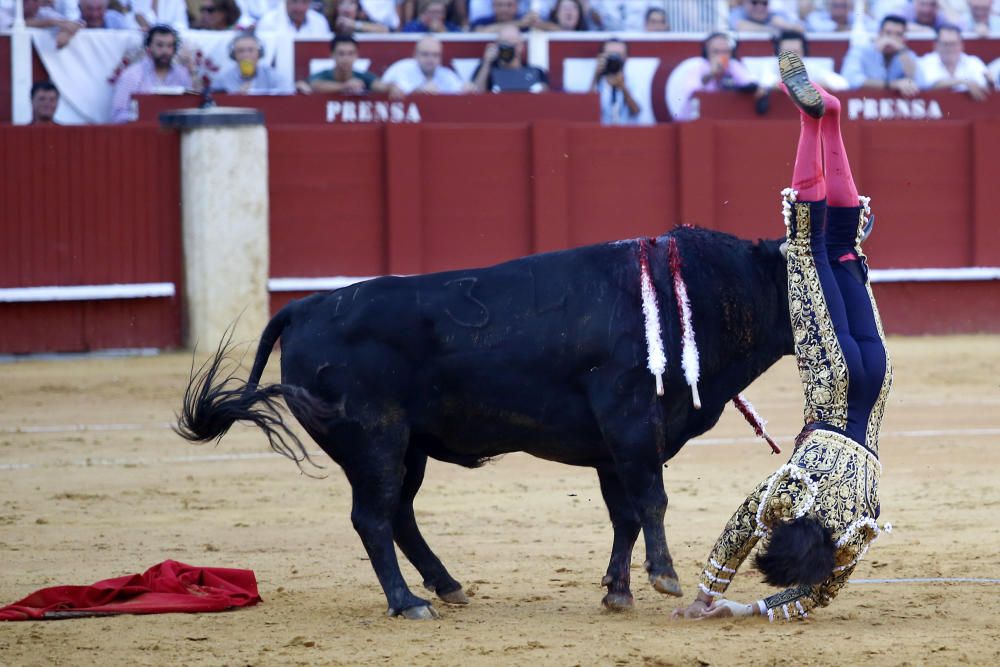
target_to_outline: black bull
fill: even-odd
[[[405,277],[384,277],[295,301],[283,308],[264,329],[250,377],[245,385],[222,371],[226,345],[190,381],[179,420],[178,433],[193,442],[220,438],[236,420],[261,426],[274,449],[301,462],[308,454],[277,412],[279,396],[320,447],[342,467],[352,487],[352,519],[386,595],[390,613],[419,618],[435,614],[429,603],[411,593],[401,574],[393,541],[420,572],[425,586],[447,602],[468,602],[460,587],[422,537],[414,517],[413,500],[421,485],[428,457],[471,467],[508,452],[523,451],[548,460],[595,468],[615,532],[603,603],[614,609],[632,606],[629,571],[632,548],[642,529],[650,581],[659,592],[680,596],[681,590],[665,538],[664,518],[667,502],[660,467],[688,441],[716,424],[726,403],[784,355],[792,352],[785,265],[776,241],[751,242],[704,229],[679,228],[649,244],[649,265],[658,296],[667,366],[664,396],[659,397],[649,370],[640,285],[639,241],[625,241],[527,257],[488,268]],[[695,409],[681,369],[679,323],[667,255],[667,238],[677,239],[700,353],[702,408]],[[279,336],[282,344],[281,385],[257,386],[269,355]]]

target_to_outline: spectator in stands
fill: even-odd
[[[96,29],[125,29],[130,27],[127,22],[124,15],[116,10],[110,9],[108,0],[79,0],[80,14],[85,28]]]
[[[899,14],[908,20],[907,31],[914,34],[926,34],[939,28],[947,23],[947,18],[940,9],[938,0],[910,0],[900,8]]]
[[[25,22],[28,27],[41,28],[50,28],[55,35],[58,48],[64,46],[81,27],[78,22],[70,20],[50,7],[43,6],[39,0],[23,0],[23,13]],[[14,8],[13,3],[10,8],[0,8],[0,30],[7,30],[12,26],[14,15]]]
[[[159,24],[168,25],[179,31],[189,29],[188,11],[186,0],[131,0],[131,11],[126,18],[131,27],[136,27],[146,32],[153,25]]]
[[[540,68],[528,65],[524,62],[525,46],[517,24],[507,24],[500,28],[496,41],[487,45],[483,58],[472,77],[475,89],[481,92],[541,92],[548,89],[547,73]]]
[[[665,9],[665,0],[590,0],[591,9],[590,13],[595,29],[607,31],[630,31],[639,32],[644,29],[647,11],[652,8]]]
[[[257,23],[256,30],[261,32],[278,31],[284,23],[298,37],[328,37],[331,33],[329,25],[325,17],[321,14],[310,8],[311,0],[286,0],[284,7],[280,5],[266,13]]]
[[[893,90],[907,97],[915,96],[920,90],[915,82],[916,66],[916,56],[907,46],[905,40],[906,18],[891,14],[882,19],[878,35],[872,45],[850,47],[845,56],[841,72],[852,88],[868,88]]]
[[[947,88],[959,92],[967,92],[975,101],[984,101],[989,95],[989,75],[986,65],[980,58],[964,53],[964,46],[960,28],[952,25],[945,25],[938,29],[934,51],[920,58],[917,68],[917,80],[923,89],[936,89]]]
[[[994,0],[968,0],[968,14],[964,26],[966,30],[976,34],[979,37],[984,37],[1000,34],[1000,16],[993,12]]]
[[[395,85],[403,94],[419,93],[442,94],[452,94],[464,92],[468,85],[451,69],[441,64],[443,49],[441,41],[434,37],[428,36],[417,42],[414,51],[414,57],[401,60],[391,65],[386,71],[381,81],[388,85]]]
[[[212,90],[228,93],[259,93],[290,94],[295,91],[290,82],[274,68],[260,62],[264,52],[263,45],[254,33],[244,32],[237,35],[230,44],[230,57],[234,63],[219,73],[212,82]]]
[[[42,6],[48,6],[66,18],[72,21],[78,21],[80,18],[80,13],[78,0],[42,0]],[[11,2],[12,7],[15,3]],[[0,4],[4,4],[1,0]]]
[[[196,28],[204,30],[228,30],[233,28],[240,19],[241,11],[234,0],[201,0],[199,7],[199,18],[196,24]]]
[[[447,8],[447,0],[421,0],[419,7],[419,13],[417,17],[403,25],[401,32],[407,33],[425,33],[458,32],[462,30],[458,25],[446,21]]]
[[[665,9],[653,6],[647,9],[644,21],[644,28],[645,32],[665,32],[670,30]]]
[[[372,22],[383,25],[387,31],[395,31],[399,29],[401,24],[400,15],[400,7],[403,3],[403,0],[361,0],[361,6],[365,14]]]
[[[553,5],[551,10],[547,16],[547,19],[536,24],[535,28],[546,31],[587,31],[588,27],[584,14],[584,8],[579,0],[557,0]]]
[[[601,109],[601,123],[611,125],[629,125],[638,123],[641,109],[628,87],[625,76],[625,66],[627,58],[627,46],[622,40],[611,39],[604,42],[596,60],[591,91],[599,93]]]
[[[403,95],[396,86],[387,84],[379,80],[374,74],[354,69],[359,52],[357,41],[351,35],[337,34],[331,42],[331,55],[334,62],[333,69],[319,72],[311,76],[308,81],[300,81],[295,85],[299,91],[305,93],[317,92],[324,93],[363,94],[367,92],[387,92],[393,97],[399,97]]]
[[[715,92],[723,90],[732,90],[757,93],[759,88],[756,81],[747,69],[734,55],[736,41],[727,33],[717,32],[709,35],[702,43],[703,55],[693,66],[688,67],[684,79],[678,83],[677,96],[682,102],[679,111],[674,114],[674,121],[689,121],[698,118],[698,111],[696,101],[693,97],[696,92]]]
[[[457,25],[461,29],[468,25],[468,7],[467,0],[445,0],[446,14],[445,21]],[[420,0],[401,0],[399,7],[400,18],[403,25],[419,17]]]
[[[776,35],[782,30],[797,30],[801,31],[803,27],[798,22],[779,12],[770,10],[769,0],[743,0],[742,4],[731,9],[729,20],[730,29],[741,32],[767,32]]]
[[[541,20],[537,12],[531,11],[522,14],[518,10],[518,0],[492,0],[492,14],[478,19],[469,24],[472,31],[487,32],[498,32],[501,27],[512,24],[520,29],[527,30],[537,26]]]
[[[30,94],[32,109],[32,125],[48,125],[55,124],[54,118],[59,102],[59,91],[51,81],[45,80],[36,82],[31,87]]]
[[[255,26],[266,14],[282,5],[282,0],[235,0],[242,13],[238,23],[241,28],[249,28]]]
[[[469,26],[479,20],[493,15],[493,0],[453,0],[456,2],[465,5],[467,19]],[[537,8],[537,4],[551,4],[552,0],[516,0],[518,8],[516,10],[519,15],[523,15],[533,8]]]
[[[381,23],[373,21],[363,12],[359,0],[334,0],[335,4],[330,16],[329,25],[331,25],[335,34],[372,33],[387,33],[390,29]]]
[[[848,32],[852,29],[855,15],[854,8],[854,0],[826,0],[824,8],[819,8],[812,11],[804,18],[804,24],[807,32]],[[866,32],[871,33],[875,32],[876,26],[870,17],[865,13],[864,18],[864,25]]]
[[[145,40],[146,54],[142,59],[126,68],[115,82],[112,100],[112,123],[122,123],[132,121],[138,117],[138,106],[132,98],[133,94],[155,92],[158,88],[169,87],[192,88],[191,72],[173,61],[179,46],[178,35],[171,27],[158,25],[151,28],[146,35]]]

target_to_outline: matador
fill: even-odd
[[[878,454],[879,431],[893,375],[861,245],[871,228],[869,198],[858,196],[840,130],[840,102],[809,79],[798,55],[786,51],[778,57],[784,89],[799,108],[801,125],[792,185],[782,193],[786,230],[788,296],[796,359],[804,391],[804,425],[789,461],[754,489],[730,519],[711,552],[700,578],[698,597],[690,606],[673,614],[690,618],[763,615],[772,620],[802,618],[816,606],[825,606],[837,595],[881,529],[876,522],[880,512],[878,489],[881,470]],[[723,597],[733,577],[759,541],[760,547],[754,562],[766,581],[785,590],[750,604],[739,604]]]

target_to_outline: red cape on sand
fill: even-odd
[[[185,612],[212,612],[252,605],[260,601],[255,575],[251,570],[194,567],[170,559],[148,569],[143,575],[135,574],[97,582],[89,586],[58,586],[42,589],[15,603],[0,609],[0,621],[34,620],[122,614],[143,614]]]

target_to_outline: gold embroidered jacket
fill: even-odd
[[[730,519],[711,553],[700,579],[699,588],[708,595],[722,597],[734,575],[758,541],[763,539],[765,548],[771,529],[778,520],[796,518],[811,512],[832,530],[837,549],[834,572],[828,580],[819,585],[794,587],[764,599],[757,604],[770,619],[804,617],[814,606],[826,606],[846,583],[854,569],[880,531],[875,521],[879,509],[878,488],[881,466],[875,455],[846,437],[833,431],[813,430],[802,440],[789,461],[753,491]]]

